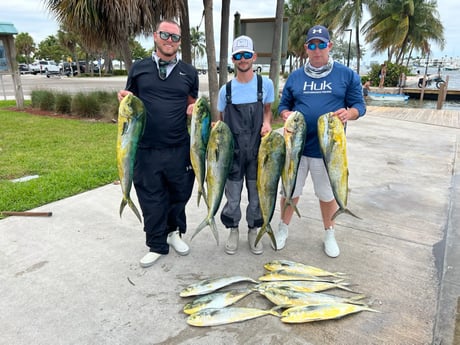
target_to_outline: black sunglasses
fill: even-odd
[[[237,61],[242,59],[243,56],[246,59],[251,59],[253,57],[253,53],[249,52],[238,52],[240,53],[235,53],[233,56],[234,59],[237,60]]]
[[[167,32],[161,31],[159,31],[159,34],[160,38],[166,41],[166,39],[167,41],[170,37],[173,42],[179,42],[181,38],[181,36],[176,34],[172,34]]]
[[[318,44],[314,43],[309,43],[307,44],[307,48],[310,50],[315,50],[317,46],[320,50],[327,48],[328,44],[327,42],[322,42]]]

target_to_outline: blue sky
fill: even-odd
[[[0,22],[4,22],[13,23],[18,32],[28,32],[37,44],[48,36],[56,34],[58,26],[52,17],[45,8],[42,1],[34,0],[4,0],[0,6]],[[443,52],[436,44],[432,46],[432,56],[437,58],[448,57],[460,58],[460,49],[458,46],[458,37],[460,34],[460,22],[457,17],[460,13],[460,2],[457,0],[438,0],[438,9],[445,31],[446,46]],[[236,0],[231,0],[231,5],[230,12],[233,16],[237,12],[241,13],[241,19],[254,18],[274,17],[276,8],[276,0]],[[190,14],[190,26],[196,26],[200,24],[203,9],[202,0],[189,0]],[[215,1],[214,10],[213,14],[215,24],[220,20],[220,1]],[[370,48],[363,61],[383,61],[384,57],[370,55]],[[141,43],[147,48],[151,48],[153,44],[153,40],[149,37],[147,38],[140,38]],[[219,34],[219,26],[216,24],[215,33],[217,43]],[[204,23],[202,23],[201,30],[204,31]],[[230,21],[231,27],[233,23],[233,17]]]

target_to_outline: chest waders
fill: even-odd
[[[246,211],[246,218],[249,228],[260,227],[263,223],[260,210],[256,183],[257,177],[257,156],[261,138],[260,132],[262,128],[264,113],[262,82],[262,77],[257,74],[257,102],[241,104],[232,104],[231,91],[231,81],[226,84],[226,106],[223,113],[223,121],[229,126],[234,138],[234,148],[233,163],[229,173],[225,188],[225,193],[227,201],[221,213],[221,221],[228,228],[233,228],[237,227],[241,218],[241,211],[240,204],[244,178],[246,181],[246,187],[248,195],[248,205]]]

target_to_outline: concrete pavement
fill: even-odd
[[[349,124],[347,132],[350,177],[349,181],[350,193],[348,205],[362,220],[343,215],[337,218],[336,232],[341,254],[337,259],[328,258],[322,251],[322,227],[318,204],[309,179],[298,207],[302,216],[293,218],[286,247],[277,253],[271,249],[268,236],[263,236],[264,254],[256,256],[249,253],[244,222],[240,226],[240,250],[232,257],[223,252],[227,233],[216,216],[221,241],[218,247],[209,228],[204,229],[190,242],[191,235],[207,213],[204,206],[196,207],[196,189],[187,207],[189,229],[184,239],[191,245],[191,253],[183,258],[172,251],[150,268],[142,269],[137,262],[146,252],[142,227],[129,208],[119,219],[118,210],[121,197],[120,186],[112,184],[41,207],[34,211],[52,211],[54,216],[48,218],[10,217],[0,221],[0,344],[344,344],[386,344],[390,345],[429,344],[454,344],[454,332],[460,286],[460,217],[460,131],[458,126],[440,125],[441,113],[431,119],[422,110],[369,107],[366,117]],[[256,279],[264,273],[263,264],[273,259],[288,259],[334,271],[346,272],[355,289],[368,296],[367,301],[382,313],[362,312],[339,320],[293,325],[284,324],[271,315],[240,323],[208,328],[197,328],[187,325],[181,309],[189,300],[178,296],[182,288],[201,279],[241,274]],[[272,304],[254,292],[236,305],[268,309]],[[460,118],[459,112],[442,111],[442,116]],[[279,204],[271,224],[277,226],[279,219]],[[332,290],[333,294],[349,296],[346,292]]]

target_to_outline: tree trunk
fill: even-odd
[[[229,27],[230,5],[230,0],[222,0],[221,21],[220,49],[219,68],[219,88],[227,82],[228,78],[227,64],[228,58],[228,45]]]
[[[275,19],[275,30],[273,40],[273,49],[271,57],[269,77],[273,81],[274,87],[275,99],[274,103],[276,104],[279,98],[279,77],[280,71],[281,49],[281,40],[283,27],[284,7],[284,0],[277,0],[276,14]]]
[[[183,7],[180,12],[181,32],[182,39],[181,40],[181,57],[184,62],[191,64],[192,62],[191,45],[190,30],[189,15],[188,4],[188,0],[182,0]]]
[[[215,48],[213,26],[213,4],[212,0],[203,0],[205,15],[205,28],[206,46],[206,50],[208,65],[208,76],[209,94],[212,118],[214,122],[218,117],[217,106],[218,90],[217,70]]]

